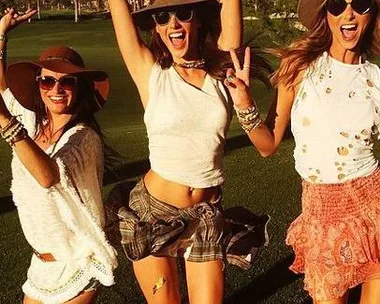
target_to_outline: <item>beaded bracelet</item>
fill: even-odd
[[[0,33],[0,42],[3,42],[4,43],[1,49],[0,50],[0,60],[3,60],[6,56],[6,51],[5,44],[7,41],[7,37],[5,33]]]
[[[25,128],[21,128],[19,132],[13,136],[9,143],[12,147],[15,146],[16,143],[25,139],[28,137],[28,133],[26,129]]]
[[[235,107],[235,110],[240,124],[242,128],[247,134],[252,130],[258,128],[263,122],[260,117],[260,114],[256,105],[252,105],[244,109],[239,109]]]
[[[14,126],[14,124],[17,124],[18,122],[18,121],[15,116],[12,116],[10,120],[7,125],[3,128],[0,127],[0,134],[3,138],[5,136],[6,132]]]
[[[5,58],[6,54],[6,52],[4,48],[0,49],[0,60],[3,60]]]
[[[21,130],[22,128],[23,130],[23,126],[21,123],[19,124],[9,132],[8,133],[7,135],[3,137],[7,143],[10,143],[14,138],[15,137],[16,137]]]
[[[13,115],[7,125],[3,128],[0,127],[0,134],[3,139],[13,147],[15,143],[24,139],[28,136],[27,130],[25,129],[23,124],[19,121],[18,122],[17,118]]]
[[[7,129],[1,133],[2,138],[6,139],[7,138],[18,132],[23,126],[23,124],[17,120],[14,120],[11,125],[8,125]]]

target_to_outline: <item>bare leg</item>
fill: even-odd
[[[28,297],[27,295],[24,295],[23,304],[42,304],[42,303],[38,301]]]
[[[380,303],[380,278],[376,278],[363,283],[362,288],[360,304],[375,304]]]
[[[95,290],[91,291],[83,292],[73,299],[67,302],[64,303],[66,304],[89,304],[93,303],[96,297],[98,292]]]
[[[179,284],[178,277],[177,262],[176,258],[158,257],[149,256],[132,264],[133,266],[136,277],[146,299],[149,304],[180,304],[180,299]]]
[[[79,295],[73,299],[67,302],[64,303],[66,304],[92,304],[97,294],[97,291],[93,290],[95,291],[92,291],[84,292]],[[23,304],[41,304],[43,303],[36,300],[29,298],[26,294],[24,297]]]
[[[325,301],[319,301],[313,300],[313,303],[316,304],[346,304],[348,300],[348,293],[347,293],[342,297],[337,299]]]
[[[224,291],[224,279],[223,262],[218,260],[214,261],[206,262],[191,262],[187,261],[185,262],[186,270],[186,277],[190,303],[201,304],[207,304],[211,303],[216,304],[222,303],[223,299]]]

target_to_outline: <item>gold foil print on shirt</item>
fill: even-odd
[[[304,117],[302,121],[302,125],[305,127],[311,126],[310,125],[311,123],[309,118],[308,117]]]
[[[339,174],[338,177],[339,180],[341,180],[345,178],[347,176],[344,174]]]
[[[349,152],[348,148],[344,147],[338,147],[337,150],[338,154],[342,156],[346,156],[350,153]]]
[[[370,79],[367,79],[366,82],[369,87],[373,87],[374,85]]]
[[[317,180],[318,176],[312,175],[308,177],[310,178],[309,179],[313,182],[315,182]]]

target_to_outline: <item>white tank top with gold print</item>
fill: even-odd
[[[325,52],[306,71],[299,90],[293,104],[291,115],[292,129],[296,144],[294,154],[296,169],[303,179],[315,183],[340,183],[358,177],[370,175],[378,166],[378,160],[374,157],[373,150],[374,141],[379,138],[380,113],[380,74],[379,67],[367,61],[363,63],[353,65],[343,63],[332,58]]]

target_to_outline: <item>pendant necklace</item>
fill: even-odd
[[[43,133],[44,137],[42,140],[42,141],[44,144],[48,143],[49,145],[54,144],[58,141],[55,141],[51,140],[58,132],[62,130],[63,127],[62,127],[57,130],[48,138],[47,137],[45,134],[46,133]]]

